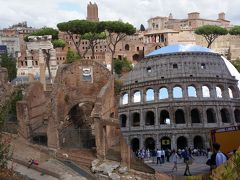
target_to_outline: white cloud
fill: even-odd
[[[217,19],[218,13],[221,12],[226,12],[226,18],[232,21],[233,24],[240,24],[240,15],[238,12],[238,7],[240,7],[240,1],[220,0],[203,0],[199,1],[185,0],[176,1],[172,0],[117,0],[112,1],[108,0],[95,0],[99,8],[99,14],[100,20],[115,20],[122,19],[123,21],[127,21],[133,24],[138,28],[142,24],[146,25],[147,19],[156,16],[168,16],[170,12],[172,13],[175,18],[186,18],[188,12],[197,11],[201,13],[200,15],[202,18]],[[82,19],[86,17],[86,9],[88,0],[43,0],[39,1],[27,0],[7,0],[9,1],[0,0],[0,28],[7,27],[15,23],[23,21],[28,21],[28,24],[35,27],[50,26],[55,27],[58,22],[74,19]],[[71,4],[71,12],[68,8],[64,8],[60,5],[68,6],[68,2]],[[74,4],[76,8],[72,8]]]

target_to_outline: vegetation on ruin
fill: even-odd
[[[53,47],[56,48],[61,47],[59,48],[64,48],[66,44],[64,40],[60,39],[54,39],[56,40],[52,40]]]
[[[67,51],[66,60],[65,64],[66,63],[69,64],[74,62],[80,59],[79,55],[75,53],[75,52],[70,49]]]
[[[124,59],[115,59],[113,63],[114,63],[113,66],[114,66],[114,70],[116,74],[120,75],[124,72],[128,72],[132,70],[133,67],[130,61],[127,60],[127,58],[122,58]]]
[[[208,44],[207,47],[208,49],[211,45],[219,36],[228,34],[228,30],[225,28],[219,26],[213,25],[205,25],[200,27],[195,30],[195,33],[204,37]]]
[[[120,94],[123,83],[123,81],[119,79],[115,79],[114,86],[114,91],[115,95],[119,95]]]
[[[17,71],[16,64],[16,59],[13,58],[13,57],[6,54],[4,54],[0,56],[0,65],[1,67],[5,67],[8,71],[8,80],[10,81],[14,79],[15,78],[16,78]]]
[[[235,59],[237,60],[231,61],[231,62],[238,71],[240,72],[240,58]]]
[[[234,35],[240,35],[240,26],[235,26],[229,30],[229,34]]]

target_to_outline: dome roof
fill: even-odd
[[[163,47],[152,52],[145,56],[147,57],[159,55],[164,54],[176,53],[181,52],[214,52],[211,49],[197,45],[191,44],[186,45],[178,44],[176,45],[171,45]]]

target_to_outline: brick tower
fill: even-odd
[[[96,3],[93,4],[90,2],[87,7],[87,20],[94,21],[99,21],[98,14],[98,7]]]

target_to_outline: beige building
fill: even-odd
[[[168,17],[162,17],[156,16],[158,17],[150,18],[148,21],[148,28],[149,30],[164,29],[184,30],[189,29],[194,30],[199,27],[205,25],[215,25],[223,27],[227,27],[226,28],[230,26],[230,21],[226,20],[225,18],[225,14],[226,13],[222,12],[218,14],[218,19],[214,20],[201,18],[200,15],[200,13],[196,12],[190,12],[192,13],[188,13],[188,17],[185,19],[175,19],[171,13],[170,14]]]

